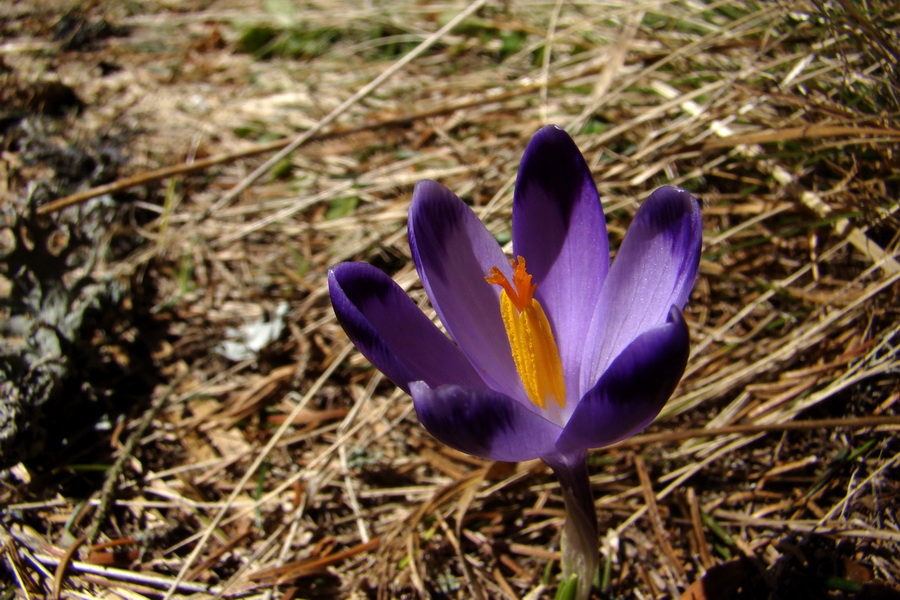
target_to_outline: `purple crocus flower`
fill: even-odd
[[[681,312],[696,279],[701,245],[701,215],[698,201],[686,191],[672,187],[658,188],[640,207],[611,267],[602,205],[589,170],[574,142],[560,127],[541,128],[528,145],[519,170],[513,201],[513,262],[509,259],[472,210],[454,194],[434,181],[419,181],[413,193],[408,226],[412,256],[428,296],[450,338],[439,330],[388,275],[365,263],[342,263],[329,271],[329,286],[335,313],[351,340],[370,361],[412,397],[420,421],[435,438],[460,451],[487,459],[514,461],[542,458],[559,476],[569,514],[564,551],[564,570],[579,575],[579,598],[587,596],[597,557],[597,525],[586,469],[587,449],[610,445],[641,430],[658,415],[683,374],[689,353],[689,336]]]

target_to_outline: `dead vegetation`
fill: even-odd
[[[436,178],[474,206],[500,241],[508,240],[512,182],[526,141],[542,124],[559,123],[574,135],[596,176],[615,249],[642,198],[661,183],[686,187],[704,203],[705,237],[701,277],[686,311],[694,342],[690,370],[663,415],[645,434],[592,456],[592,481],[605,538],[596,598],[890,598],[898,596],[898,402],[900,398],[900,244],[898,172],[900,19],[888,2],[507,2],[377,3],[220,0],[177,3],[8,3],[1,8],[3,202],[43,223],[81,218],[94,194],[119,207],[94,270],[130,289],[115,308],[133,316],[115,338],[97,338],[94,348],[127,374],[97,423],[68,422],[52,445],[4,474],[0,491],[1,597],[512,598],[553,597],[563,505],[549,470],[536,464],[488,464],[443,448],[418,426],[410,402],[353,350],[331,314],[324,281],[327,268],[342,260],[365,260],[384,268],[424,303],[405,239],[406,208],[415,181]],[[149,395],[127,387],[128,378],[160,382]],[[67,171],[68,148],[93,158]],[[470,13],[448,32],[440,29],[463,12]],[[142,342],[148,360],[128,356]],[[84,402],[73,384],[67,402]]]

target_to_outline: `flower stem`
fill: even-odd
[[[562,539],[562,561],[563,581],[568,581],[573,574],[578,580],[577,600],[585,600],[589,598],[592,584],[598,567],[599,551],[599,534],[593,497],[591,493],[586,459],[588,454],[583,450],[575,453],[545,457],[544,461],[551,467],[559,479],[567,513]]]

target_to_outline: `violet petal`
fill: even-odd
[[[522,255],[527,260],[527,268],[537,285],[536,296],[542,304],[554,330],[566,379],[569,384],[569,401],[575,401],[580,395],[573,382],[578,382],[586,337],[584,333],[597,304],[597,300],[609,268],[609,251],[605,221],[598,193],[588,166],[571,137],[560,127],[548,126],[538,131],[529,143],[520,166],[516,184],[513,208],[514,255]]]
[[[665,322],[671,306],[683,308],[696,279],[700,257],[702,226],[699,202],[687,191],[667,186],[658,189],[642,204],[629,228],[604,284],[586,336],[600,343],[586,347],[581,382],[582,390],[590,389],[613,359],[640,334]]]
[[[336,316],[350,338],[361,352],[380,370],[399,387],[409,392],[409,382],[423,380],[434,386],[452,383],[477,387],[484,384],[460,350],[436,327],[394,281],[378,269],[367,263],[340,263],[328,271],[329,291]]]
[[[439,441],[464,453],[494,460],[515,462],[539,458],[555,451],[555,443],[562,430],[559,426],[528,408],[525,404],[498,392],[486,388],[478,389],[455,385],[446,385],[433,388],[422,382],[414,382],[409,385],[420,422]]]
[[[558,443],[561,453],[572,452],[580,448],[594,448],[606,446],[633,435],[648,425],[658,414],[676,387],[685,369],[689,353],[689,336],[687,326],[679,310],[672,305],[667,323],[643,333],[622,351],[600,378],[596,386],[588,392],[575,409]]]
[[[431,302],[447,330],[490,387],[504,393],[524,400],[526,396],[513,361],[506,331],[500,314],[499,287],[486,282],[485,277],[495,265],[511,280],[512,270],[508,260],[493,237],[470,208],[447,188],[433,181],[423,180],[415,186],[409,219],[409,241],[416,267]]]

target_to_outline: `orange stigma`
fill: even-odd
[[[565,408],[565,385],[560,357],[550,324],[541,305],[533,296],[537,285],[532,283],[532,277],[526,270],[526,260],[519,255],[516,260],[511,262],[513,269],[512,284],[497,267],[492,267],[485,278],[487,282],[501,287],[500,310],[509,341],[513,359],[529,399],[540,408],[545,409],[548,396],[557,402],[560,408]]]
[[[499,285],[506,293],[519,312],[523,311],[526,307],[530,306],[533,298],[533,294],[537,286],[531,283],[532,277],[526,270],[526,260],[519,255],[516,260],[510,262],[514,270],[513,275],[513,284],[502,274],[498,267],[495,266],[490,269],[490,275],[484,278],[489,283]]]

